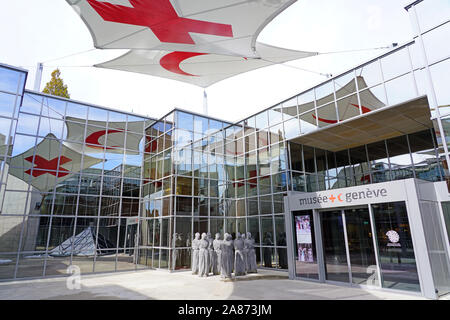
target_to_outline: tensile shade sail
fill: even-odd
[[[128,49],[173,51],[224,54],[245,57],[257,57],[255,50],[256,39],[264,27],[280,13],[297,0],[144,0],[66,0],[80,16],[88,28],[94,40],[94,47],[101,49]]]
[[[119,70],[156,76],[185,82],[205,88],[217,82],[239,74],[260,68],[317,55],[317,53],[291,50],[280,48],[257,42],[255,47],[260,58],[248,58],[214,54],[173,51],[164,51],[132,50],[122,56],[110,61],[96,65],[95,67]]]

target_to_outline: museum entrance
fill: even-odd
[[[335,210],[319,211],[321,226],[321,230],[325,276],[326,281],[346,283],[357,285],[379,285],[377,278],[377,265],[371,219],[368,206]]]

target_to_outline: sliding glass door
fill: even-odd
[[[371,222],[368,207],[341,210],[327,211],[321,212],[322,238],[325,272],[326,280],[357,284],[360,285],[379,285],[377,278],[377,266],[375,254]]]

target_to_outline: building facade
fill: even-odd
[[[190,269],[191,240],[196,232],[231,234],[250,232],[255,237],[258,267],[287,270],[291,278],[404,291],[433,298],[450,292],[450,184],[448,140],[450,127],[450,51],[445,44],[450,37],[450,10],[437,12],[431,0],[414,2],[406,8],[413,26],[413,39],[376,58],[241,121],[232,123],[177,109],[158,120],[25,90],[27,71],[3,65],[0,69],[0,145],[1,159],[0,222],[0,279],[4,280],[64,275],[69,266],[77,265],[82,273],[158,268],[172,271]]]

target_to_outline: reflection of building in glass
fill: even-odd
[[[190,269],[191,243],[195,232],[242,234],[249,232],[254,236],[258,266],[288,270],[288,258],[295,256],[295,270],[301,277],[319,280],[319,259],[314,231],[321,226],[313,218],[317,212],[297,213],[310,222],[311,240],[290,244],[285,202],[293,193],[328,193],[337,202],[333,189],[364,187],[414,178],[420,183],[428,182],[437,187],[449,182],[448,157],[449,96],[446,85],[450,80],[449,52],[436,52],[434,42],[445,43],[450,23],[446,22],[423,33],[430,62],[422,62],[416,39],[280,103],[236,123],[232,123],[177,109],[157,120],[24,90],[27,71],[1,65],[0,73],[0,262],[0,280],[65,274],[68,265],[78,264],[83,273],[151,268],[172,269]],[[421,259],[413,247],[407,209],[403,203],[396,201],[389,204],[375,204],[369,212],[346,212],[349,248],[339,247],[338,261],[345,261],[346,249],[355,250],[362,243],[358,227],[362,225],[363,234],[372,233],[384,245],[387,232],[393,229],[406,243],[395,261],[392,247],[376,253],[382,259],[378,262],[386,285],[396,285],[391,271],[398,259],[415,263]],[[429,252],[430,256],[448,249],[449,212],[447,203],[436,205],[442,212],[443,241],[440,248]],[[417,273],[412,272],[411,281],[404,290],[418,291]],[[366,280],[367,270],[359,265],[353,278]],[[418,215],[434,212],[430,203],[422,204]],[[340,221],[340,213],[332,213],[326,228]],[[376,248],[367,241],[363,243],[365,252],[375,252]],[[430,229],[439,229],[438,221],[433,220]],[[434,88],[425,87],[428,75]],[[417,10],[431,0],[417,3]],[[73,242],[75,249],[62,245]],[[336,239],[327,236],[322,243]],[[432,261],[445,261],[444,256]],[[338,266],[348,269],[348,263]]]

